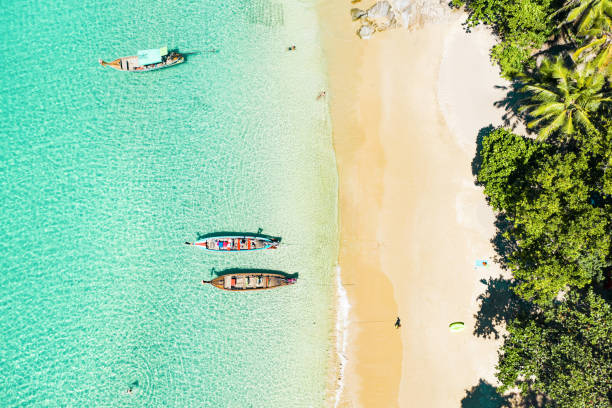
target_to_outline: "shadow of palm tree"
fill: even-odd
[[[494,103],[494,107],[501,108],[505,111],[502,118],[505,127],[515,130],[520,123],[525,121],[525,115],[517,110],[520,108],[520,101],[524,98],[525,94],[519,90],[524,86],[520,81],[515,80],[508,86],[496,86],[496,88],[505,90],[506,94],[503,99]]]
[[[511,408],[512,406],[510,401],[510,397],[506,396],[500,395],[495,387],[484,380],[480,379],[477,385],[466,391],[466,396],[461,401],[461,408]]]
[[[480,307],[478,311],[474,316],[476,320],[475,326],[473,334],[478,337],[491,338],[500,339],[500,330],[511,320],[521,313],[525,313],[531,308],[530,304],[517,296],[512,290],[514,283],[510,280],[505,278],[500,275],[499,277],[479,280],[487,286],[485,292],[479,295],[478,300]]]

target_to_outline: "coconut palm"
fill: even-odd
[[[568,0],[558,13],[568,12],[565,20],[565,24],[571,24],[575,26],[577,36],[583,36],[590,35],[589,31],[593,29],[598,29],[610,32],[612,25],[612,0]]]
[[[561,57],[554,60],[545,59],[537,70],[521,77],[522,86],[520,90],[525,96],[522,101],[520,112],[527,112],[531,119],[527,125],[530,129],[537,128],[539,139],[546,139],[554,133],[559,133],[569,137],[574,133],[577,125],[585,129],[592,129],[591,115],[598,110],[602,103],[610,103],[612,100],[603,75],[595,71],[591,64],[579,69],[575,66],[568,68]]]
[[[612,76],[612,0],[569,0],[565,4],[557,13],[568,13],[566,17],[565,22],[561,25],[571,25],[574,27],[576,36],[581,38],[582,46],[576,50],[572,56],[577,61],[591,61],[598,70],[606,73],[610,79]]]

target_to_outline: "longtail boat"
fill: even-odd
[[[185,244],[202,248],[213,251],[246,251],[268,249],[276,249],[280,242],[276,239],[272,238],[249,236],[225,236],[223,237],[211,237],[192,242],[185,242]]]
[[[295,278],[289,278],[280,274],[264,273],[257,273],[243,273],[222,275],[210,281],[203,280],[202,284],[210,284],[220,289],[232,291],[262,290],[294,284],[298,280]]]
[[[179,64],[185,61],[184,55],[174,51],[169,53],[167,47],[163,47],[161,48],[138,51],[136,56],[121,57],[111,62],[106,62],[101,59],[98,62],[103,66],[108,66],[120,71],[135,72],[145,72],[168,67]]]

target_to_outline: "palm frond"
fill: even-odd
[[[582,126],[587,129],[592,128],[593,126],[588,116],[588,113],[584,112],[581,110],[577,109],[575,112],[575,118],[578,123]]]
[[[561,114],[546,126],[541,129],[538,135],[538,139],[543,140],[547,139],[552,134],[562,126],[566,118],[565,114]]]
[[[531,115],[535,117],[552,114],[559,114],[565,110],[565,105],[559,101],[554,103],[550,103],[541,105],[532,111]]]
[[[584,11],[587,8],[588,4],[585,0],[585,2],[577,2],[578,6],[574,7],[569,13],[565,20],[568,22],[574,22]]]
[[[571,135],[574,131],[575,130],[573,124],[572,112],[570,109],[567,114],[564,126],[563,127],[562,132],[567,135]]]
[[[537,127],[542,123],[540,122],[545,122],[546,118],[541,117],[528,122],[527,124],[527,128],[530,129],[532,129]]]
[[[543,86],[537,85],[526,85],[520,90],[524,93],[526,92],[530,92],[533,94],[532,97],[537,96],[555,98],[559,95],[557,93],[551,90],[547,89]]]
[[[579,60],[581,55],[586,51],[600,46],[606,42],[606,37],[601,37],[603,38],[599,38],[592,41],[586,45],[577,49],[572,55],[572,59],[576,61]]]

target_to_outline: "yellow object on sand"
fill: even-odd
[[[463,330],[464,328],[464,323],[462,322],[454,322],[449,325],[450,332],[459,332]]]

